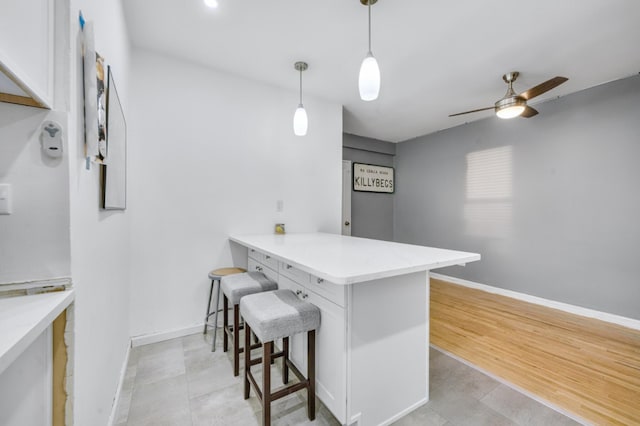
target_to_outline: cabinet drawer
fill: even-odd
[[[276,259],[271,257],[271,256],[257,250],[253,249],[249,249],[248,252],[249,259],[253,259],[257,262],[262,264],[272,269],[277,272],[278,270],[278,263],[279,263]]]
[[[310,275],[308,273],[301,270],[285,262],[280,262],[280,274],[284,275],[292,280],[301,284],[305,286],[308,284]]]
[[[266,254],[263,254],[263,258],[262,263],[269,267],[275,271],[277,272],[278,270],[278,264],[279,264],[278,260]]]
[[[259,262],[262,262],[262,253],[254,249],[249,248],[248,250],[248,254],[249,258],[253,259]]]
[[[309,275],[309,283],[307,286],[310,290],[316,293],[334,303],[342,307],[345,307],[345,300],[346,286],[332,283],[313,275]]]
[[[263,273],[270,279],[278,283],[278,273],[271,268],[263,264],[258,262],[252,258],[248,258],[248,271],[258,271]]]

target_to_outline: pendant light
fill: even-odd
[[[297,136],[305,136],[307,132],[308,126],[308,119],[307,114],[302,102],[302,72],[308,68],[308,64],[304,62],[295,62],[294,67],[300,74],[300,101],[298,106],[295,112],[293,122],[294,134]]]
[[[368,52],[361,65],[359,76],[359,90],[361,99],[365,101],[371,101],[378,98],[380,87],[380,71],[377,61],[372,53],[371,46],[371,5],[376,3],[378,0],[360,0],[362,4],[368,6]]]

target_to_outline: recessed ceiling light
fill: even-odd
[[[209,7],[210,8],[217,8],[218,6],[218,1],[216,0],[204,0],[205,5]]]

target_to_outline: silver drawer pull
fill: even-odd
[[[304,299],[308,298],[308,294],[306,293],[304,293],[302,297]]]
[[[291,265],[287,264],[286,267],[286,269],[290,269],[293,267]]]
[[[254,268],[258,271],[262,271],[263,269],[262,267],[258,266],[257,266]]]
[[[317,278],[317,283],[320,284],[324,282],[324,279],[320,278]]]
[[[272,258],[268,255],[265,255],[267,261],[268,260]]]
[[[303,292],[301,290],[296,290],[296,295],[299,295]]]

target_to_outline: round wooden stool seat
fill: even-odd
[[[225,276],[235,274],[242,273],[246,272],[246,269],[234,267],[228,267],[224,268],[221,268],[215,269],[209,272],[209,278],[215,280]]]
[[[210,317],[214,314],[214,332],[212,344],[212,351],[215,351],[215,346],[217,333],[218,313],[220,309],[219,305],[221,282],[222,277],[236,274],[245,273],[247,269],[234,267],[225,267],[212,270],[209,272],[208,277],[211,281],[210,291],[206,314],[204,322],[204,334],[207,333],[208,322]],[[214,285],[217,281],[218,284],[216,301],[215,304],[215,308],[213,312],[211,310],[211,303],[214,290]]]

